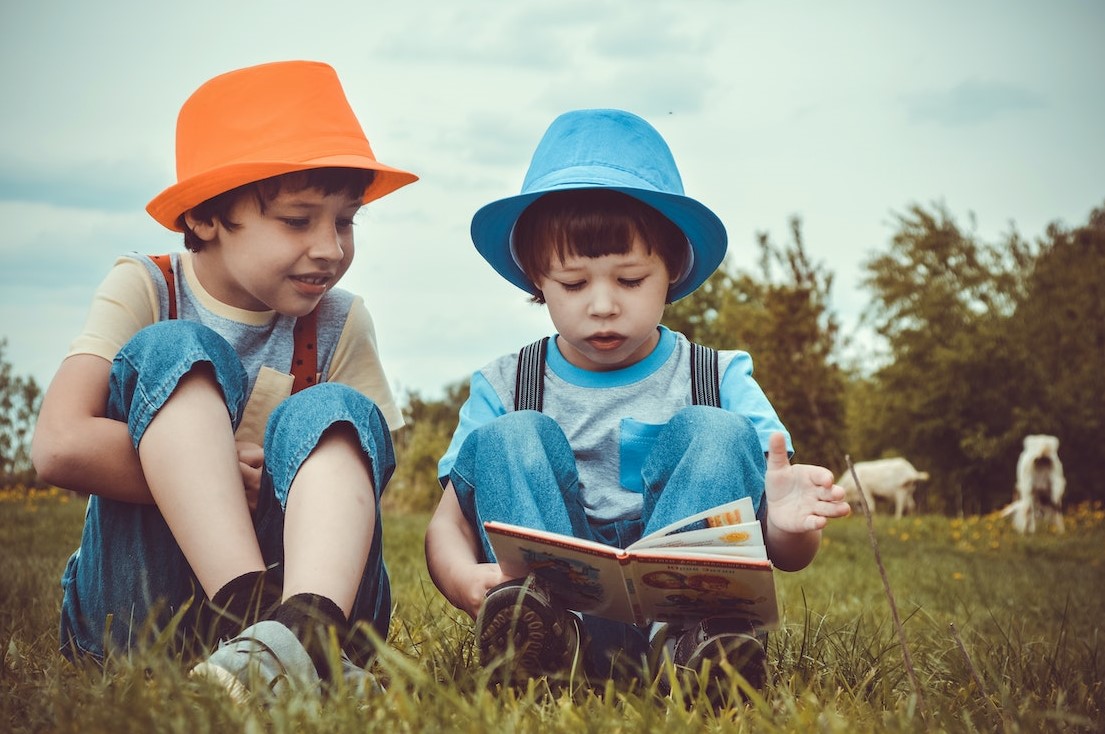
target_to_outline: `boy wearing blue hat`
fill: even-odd
[[[621,110],[578,110],[556,118],[537,147],[519,195],[486,204],[474,215],[471,234],[477,250],[501,275],[547,306],[557,334],[496,360],[475,373],[451,443],[438,468],[444,494],[427,530],[426,551],[430,576],[449,601],[475,618],[481,663],[487,665],[512,647],[515,678],[560,672],[581,658],[591,674],[609,675],[619,665],[639,666],[648,654],[648,630],[572,613],[560,607],[540,579],[510,579],[500,570],[482,524],[492,519],[623,547],[668,524],[741,497],[751,498],[762,523],[768,555],[781,570],[803,569],[815,556],[827,519],[849,514],[844,494],[827,468],[789,463],[789,436],[753,376],[747,352],[706,350],[659,324],[666,304],[692,293],[722,263],[727,241],[724,226],[709,208],[685,195],[676,164],[662,136],[643,119]],[[763,635],[739,619],[708,619],[673,636],[675,663],[694,668],[706,657],[723,655],[754,683],[763,681]]]

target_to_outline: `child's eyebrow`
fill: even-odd
[[[307,197],[301,196],[296,193],[280,196],[270,204],[303,210],[320,208],[324,205],[322,201]],[[351,197],[343,203],[343,208],[360,208],[364,205],[359,197]]]

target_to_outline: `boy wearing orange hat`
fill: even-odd
[[[183,234],[187,252],[152,258],[137,253],[119,258],[96,293],[85,327],[72,344],[44,398],[33,443],[34,466],[43,481],[90,495],[80,548],[70,558],[62,578],[61,650],[66,656],[100,659],[173,629],[188,652],[221,643],[193,672],[217,679],[240,697],[250,691],[365,679],[372,634],[385,639],[390,619],[390,586],[381,553],[380,497],[395,466],[390,433],[403,423],[380,362],[372,320],[361,298],[336,287],[354,256],[353,220],[361,206],[418,179],[415,175],[378,162],[332,68],[322,63],[290,60],[233,71],[206,82],[184,103],[177,123],[177,180],[146,207],[156,222]],[[335,629],[343,654],[326,645]]]

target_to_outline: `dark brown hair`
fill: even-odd
[[[254,196],[263,214],[267,204],[272,201],[282,192],[296,192],[308,189],[317,189],[326,195],[345,194],[352,198],[360,198],[374,179],[375,171],[364,169],[331,167],[311,169],[282,174],[243,185],[206,200],[192,209],[192,214],[196,219],[206,222],[212,222],[217,219],[228,229],[232,231],[240,225],[229,218],[229,212],[245,196]],[[187,227],[183,213],[177,222],[184,231],[184,243],[186,248],[194,252],[200,251],[206,243]]]
[[[528,278],[535,283],[548,272],[554,260],[572,256],[593,258],[630,252],[635,237],[639,237],[650,254],[656,252],[664,263],[671,277],[679,277],[686,268],[690,254],[687,238],[681,229],[655,209],[629,195],[607,189],[582,189],[548,193],[540,197],[523,211],[515,224],[512,237],[515,255],[521,268]],[[544,303],[543,295],[538,292],[532,299],[538,303]]]

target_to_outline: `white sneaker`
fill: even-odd
[[[194,667],[190,673],[191,677],[210,680],[224,686],[235,701],[244,703],[252,696],[278,696],[286,691],[312,688],[319,689],[321,681],[315,666],[305,648],[292,631],[279,622],[265,620],[248,627],[236,637],[224,643],[203,662]]]

